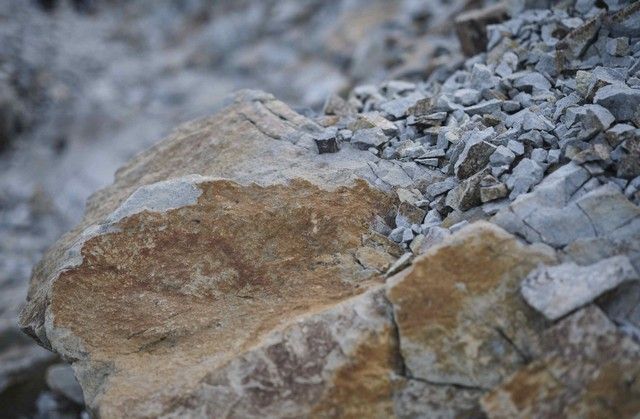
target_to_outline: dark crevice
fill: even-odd
[[[499,334],[501,338],[509,344],[516,352],[520,357],[525,364],[529,364],[532,360],[532,356],[525,351],[520,348],[506,333],[501,327],[494,327],[494,330]]]
[[[402,355],[400,345],[401,347],[401,339],[398,325],[395,318],[395,314],[393,305],[389,299],[384,294],[383,296],[384,300],[389,307],[389,317],[391,322],[392,328],[392,334],[394,338],[394,348],[395,356],[394,365],[396,369],[395,373],[402,377],[407,377],[407,371],[406,364]]]
[[[576,207],[584,214],[592,228],[595,237],[599,237],[600,235],[597,230],[593,221],[589,214],[580,206],[580,203],[576,203]]]
[[[277,136],[275,136],[267,132],[259,125],[253,120],[245,114],[244,113],[240,113],[240,114],[245,120],[251,124],[260,132],[266,136],[275,140],[281,140],[281,138]]]
[[[393,310],[393,304],[384,296],[385,300],[389,306],[390,319],[393,330],[393,334],[395,343],[394,347],[395,357],[395,373],[399,376],[407,380],[417,381],[431,386],[446,387],[450,387],[459,390],[465,390],[486,391],[490,389],[479,386],[469,386],[458,383],[436,382],[428,380],[424,378],[413,376],[407,367],[401,351],[401,339],[398,325],[395,319],[395,314]]]

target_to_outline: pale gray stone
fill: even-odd
[[[529,93],[533,91],[545,91],[551,89],[551,84],[542,74],[533,72],[528,72],[524,73],[515,73],[509,77],[514,81],[514,86],[519,89],[528,91]]]
[[[521,106],[519,102],[512,100],[507,100],[502,103],[502,110],[509,113],[516,112],[520,110]]]
[[[553,119],[557,121],[564,113],[567,108],[571,106],[579,104],[583,100],[580,96],[575,93],[572,93],[567,96],[563,97],[556,102],[556,107],[554,112]]]
[[[558,163],[560,161],[561,151],[562,150],[557,149],[553,149],[548,151],[547,156],[547,163],[552,164]]]
[[[434,209],[431,209],[425,216],[423,222],[423,228],[439,225],[442,223],[442,218],[438,211]]]
[[[195,204],[202,191],[197,185],[208,179],[198,175],[191,175],[184,177],[162,181],[148,185],[143,186],[138,189],[128,198],[107,218],[106,222],[110,224],[114,224],[126,217],[145,211],[158,212],[165,212],[169,210]]]
[[[490,68],[483,64],[477,63],[472,66],[470,84],[472,88],[482,92],[496,87],[499,81],[498,77],[494,76]]]
[[[458,185],[459,181],[454,177],[449,177],[445,179],[445,180],[431,184],[426,188],[425,193],[426,196],[432,199],[439,195],[449,191]]]
[[[415,160],[416,162],[426,166],[433,167],[438,167],[439,163],[439,159],[437,158],[420,158]]]
[[[500,111],[502,105],[502,101],[498,99],[493,99],[486,101],[482,102],[475,105],[464,108],[465,112],[470,115],[480,115],[489,114]]]
[[[599,89],[596,93],[593,100],[595,104],[601,105],[608,109],[615,117],[617,121],[628,121],[632,120],[640,115],[640,89],[636,89],[620,85],[608,85]]]
[[[523,158],[514,169],[512,174],[508,178],[506,184],[510,191],[510,199],[514,200],[517,196],[527,192],[534,186],[538,184],[543,179],[544,171],[536,162],[527,158]]]
[[[397,243],[401,243],[403,238],[404,232],[406,228],[405,226],[399,226],[392,230],[389,236],[390,239]]]
[[[575,202],[588,217],[593,226],[597,236],[605,236],[626,225],[634,219],[640,218],[640,208],[632,203],[615,187],[610,184],[606,184],[589,192]]]
[[[543,314],[550,320],[556,320],[576,309],[592,301],[605,292],[615,288],[623,282],[638,279],[638,274],[627,258],[623,256],[616,256],[588,266],[579,266],[573,263],[564,263],[560,265],[551,267],[543,266],[534,270],[526,277],[521,286],[521,292],[527,303]]]
[[[515,154],[519,156],[524,154],[524,145],[518,141],[516,140],[509,140],[507,146],[507,148],[513,152]]]
[[[514,52],[508,51],[503,55],[499,65],[497,66],[495,71],[498,76],[505,77],[511,75],[516,69],[519,61],[518,57]]]
[[[546,162],[548,154],[546,150],[539,148],[537,148],[531,151],[531,159],[537,163],[542,167],[545,162]]]
[[[414,237],[414,234],[410,227],[406,229],[403,232],[403,234],[401,240],[402,243],[408,243],[412,241]]]
[[[425,158],[444,157],[446,153],[447,152],[443,149],[430,149],[432,150],[428,150],[421,155],[420,158]]]
[[[386,113],[397,119],[401,118],[407,115],[410,108],[419,100],[424,98],[424,95],[417,92],[413,92],[407,96],[385,102],[380,105],[380,109]]]
[[[532,130],[549,131],[553,129],[554,125],[548,119],[541,115],[535,113],[528,110],[524,110],[522,122],[522,129],[528,131]]]
[[[606,49],[609,54],[613,56],[626,56],[629,52],[629,38],[625,37],[616,38],[608,39],[606,45]]]
[[[453,96],[456,101],[464,106],[468,106],[477,104],[481,98],[481,94],[478,90],[467,88],[463,88],[455,92]]]
[[[388,141],[388,139],[381,129],[377,128],[370,128],[368,129],[361,129],[355,132],[351,140],[351,144],[362,150],[366,150],[372,147],[378,147]]]
[[[501,145],[496,148],[494,152],[490,157],[490,162],[492,166],[509,166],[514,160],[516,156],[514,152],[509,148]],[[525,151],[522,149],[522,153]],[[516,143],[520,145],[522,144]]]
[[[46,381],[49,388],[54,392],[61,395],[79,405],[83,405],[84,401],[82,389],[75,376],[72,367],[67,364],[56,364],[48,368],[46,374]]]

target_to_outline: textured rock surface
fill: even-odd
[[[525,417],[610,417],[629,418],[636,417],[640,409],[640,389],[638,382],[640,375],[640,346],[629,338],[621,334],[599,309],[591,306],[570,316],[546,332],[543,337],[543,356],[517,372],[496,389],[483,398],[482,405],[489,417],[496,418]]]
[[[359,178],[369,176],[366,152],[345,150],[324,160],[309,158],[317,153],[303,142],[314,124],[266,94],[247,93],[225,112],[179,129],[170,139],[136,159],[118,173],[115,185],[94,195],[84,222],[60,241],[37,268],[21,323],[29,333],[73,362],[89,406],[108,418],[133,409],[140,416],[169,412],[173,399],[189,388],[195,390],[207,374],[261,343],[265,334],[281,324],[363,292],[380,274],[357,263],[355,252],[378,245],[363,240],[375,215],[385,217],[392,212],[394,200]],[[295,138],[300,143],[296,146],[284,138]],[[353,339],[361,338],[354,328]],[[83,301],[83,310],[75,302]]]
[[[532,352],[536,335],[544,325],[539,316],[532,311],[520,297],[518,287],[521,280],[539,263],[553,263],[553,253],[520,244],[517,239],[496,226],[486,223],[477,223],[463,229],[415,260],[412,266],[389,281],[387,295],[393,305],[400,338],[400,347],[409,375],[432,383],[453,384],[477,388],[489,388],[497,384],[526,361],[527,354]]]

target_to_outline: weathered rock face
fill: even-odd
[[[393,332],[390,310],[381,289],[378,288],[322,312],[303,317],[284,329],[270,334],[258,346],[235,358],[219,370],[206,376],[202,384],[169,416],[179,418],[187,416],[214,417],[224,412],[228,417],[340,417],[390,417],[393,413],[394,382],[391,373],[399,368],[395,336]]]
[[[640,387],[637,382],[640,375],[640,347],[628,337],[620,333],[598,308],[591,306],[572,315],[545,332],[542,339],[544,355],[516,373],[498,388],[483,398],[482,403],[484,410],[493,418],[528,417],[636,417],[640,409]]]
[[[100,416],[111,417],[130,412],[142,417],[172,413],[177,397],[204,392],[221,380],[244,380],[246,391],[209,398],[214,409],[235,405],[237,397],[252,397],[258,407],[271,405],[283,413],[290,402],[325,410],[315,402],[322,396],[328,401],[352,397],[350,391],[323,396],[325,377],[333,373],[335,381],[351,352],[368,358],[374,351],[383,368],[390,363],[391,322],[367,316],[363,321],[382,324],[377,327],[356,328],[359,314],[324,314],[298,329],[285,328],[281,334],[297,336],[309,345],[307,357],[297,346],[288,349],[277,346],[285,337],[264,337],[300,316],[321,311],[367,290],[381,277],[378,271],[357,262],[356,253],[365,251],[391,258],[369,227],[376,216],[385,218],[394,213],[394,198],[366,183],[367,155],[351,149],[323,161],[305,143],[315,125],[268,95],[245,96],[218,116],[184,127],[165,143],[142,155],[118,173],[115,185],[95,195],[84,222],[55,246],[35,271],[28,303],[20,318],[24,328],[41,342],[73,362],[87,402]],[[249,384],[273,367],[280,373],[306,365],[310,388],[301,390],[297,383],[280,383],[302,394],[276,402]],[[266,353],[273,359],[263,368],[254,360]],[[328,329],[345,321],[346,336]],[[346,351],[351,344],[350,353],[334,355],[337,346]],[[374,400],[385,388],[370,389]],[[319,364],[311,368],[306,363],[308,358]],[[294,137],[298,145],[285,140]]]
[[[453,384],[477,388],[491,388],[526,361],[535,348],[537,333],[545,326],[539,315],[529,308],[520,296],[518,287],[521,280],[539,263],[553,263],[553,252],[520,244],[517,239],[496,226],[486,223],[477,223],[466,228],[415,260],[411,267],[390,280],[387,295],[393,305],[400,338],[400,348],[410,376],[441,384]]]

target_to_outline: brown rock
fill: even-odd
[[[530,354],[535,352],[536,334],[544,327],[544,320],[530,309],[519,295],[518,287],[520,282],[538,263],[555,261],[553,255],[534,246],[526,246],[500,228],[485,222],[477,222],[459,231],[414,260],[412,266],[389,280],[387,295],[393,306],[400,339],[400,347],[409,375],[432,383],[453,384],[479,388],[490,388],[528,361]]]
[[[477,206],[481,205],[481,182],[486,176],[490,174],[490,170],[486,168],[459,183],[456,187],[449,191],[446,197],[445,204],[454,210],[465,211]]]
[[[589,306],[565,319],[546,332],[543,338],[544,356],[521,369],[481,400],[483,408],[490,418],[537,417],[633,418],[640,412],[640,347],[628,337],[620,333],[599,309],[594,306]]]
[[[461,14],[455,19],[455,28],[463,53],[467,56],[472,56],[485,51],[487,46],[487,38],[486,27],[487,25],[499,23],[507,19],[507,10],[504,3],[500,3],[481,9],[471,10]]]
[[[403,381],[395,395],[395,417],[408,419],[419,418],[478,418],[483,417],[478,399],[483,394],[481,390],[460,388],[454,386],[430,384],[423,381],[409,379]]]
[[[556,45],[556,63],[558,68],[562,70],[571,68],[571,62],[583,54],[593,42],[600,29],[602,23],[603,15],[599,14],[590,19],[581,26],[572,30]]]
[[[206,376],[196,390],[184,397],[185,401],[171,410],[169,417],[216,417],[222,414],[231,418],[262,417],[362,417],[381,418],[393,416],[394,384],[390,373],[397,369],[397,352],[389,308],[380,287],[320,313],[302,317],[281,331],[275,331],[264,338],[260,345],[236,357],[223,367]]]
[[[351,393],[361,384],[345,381],[345,368],[368,377],[372,370],[388,368],[390,333],[385,313],[359,320],[350,305],[363,304],[378,313],[369,293],[365,303],[355,297],[382,281],[382,274],[359,263],[356,256],[376,252],[380,259],[391,258],[382,247],[365,238],[375,217],[387,218],[398,205],[394,196],[370,187],[369,153],[348,149],[319,161],[311,133],[318,126],[266,94],[248,92],[218,115],[180,127],[169,139],[139,156],[118,172],[114,184],[91,197],[84,221],[50,250],[34,272],[27,304],[19,319],[25,331],[72,362],[89,407],[100,417],[150,417],[184,411],[197,417],[200,412],[230,410],[230,416],[270,411],[283,416],[294,402],[300,415],[337,408],[360,410],[365,399],[373,408],[391,409],[387,382]],[[259,366],[273,345],[286,345],[297,332],[320,345],[334,345],[329,357],[309,370],[306,381],[298,382],[285,369],[308,365],[296,346],[270,355],[279,361]],[[247,382],[233,382],[233,392],[243,386],[242,400],[218,398],[219,404],[197,398],[214,387],[222,393],[232,391],[231,387],[219,388],[225,377],[240,377]],[[266,372],[280,377],[277,399],[263,393],[257,383]],[[326,330],[325,315],[349,332],[337,338]],[[285,358],[295,353],[300,358],[298,365]],[[334,356],[337,346],[348,352]],[[291,392],[293,403],[282,399]],[[334,339],[348,339],[348,343],[335,343]],[[298,330],[306,322],[313,327]]]

